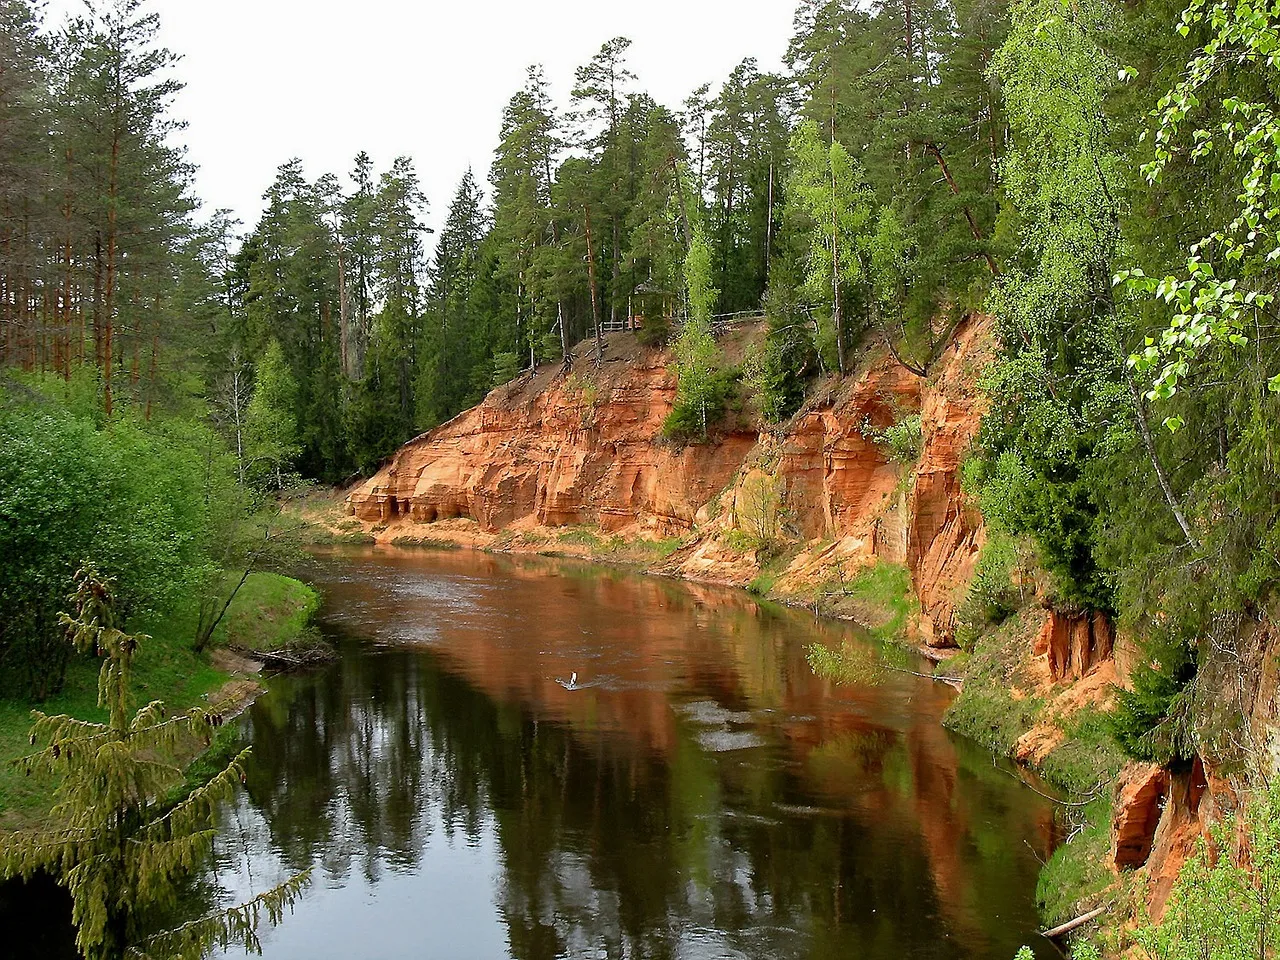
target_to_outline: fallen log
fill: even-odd
[[[257,661],[269,668],[286,671],[296,671],[328,662],[335,658],[336,654],[328,644],[319,643],[311,645],[287,647],[278,651],[257,650],[235,647],[236,651]]]
[[[1111,908],[1105,905],[1094,909],[1076,918],[1051,929],[1041,932],[1043,937],[1051,939],[1061,936],[1072,931],[1107,912]]]

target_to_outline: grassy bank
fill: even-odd
[[[97,705],[97,684],[101,660],[75,656],[69,665],[65,684],[58,694],[39,704],[0,698],[0,828],[13,828],[48,808],[51,799],[46,786],[20,774],[13,762],[28,753],[32,709],[49,714],[66,714],[92,721],[106,721],[106,712]],[[210,651],[196,653],[191,646],[196,612],[191,606],[162,619],[135,622],[129,628],[148,635],[137,658],[133,678],[134,699],[137,705],[162,699],[172,712],[202,704],[230,678],[212,665]],[[320,598],[314,589],[297,580],[272,573],[253,573],[237,595],[215,634],[215,646],[232,644],[249,649],[277,650],[292,645],[307,634]]]
[[[214,643],[247,650],[277,651],[311,640],[311,622],[320,605],[320,596],[313,588],[295,579],[274,573],[253,573],[239,591],[214,635]]]

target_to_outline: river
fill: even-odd
[[[871,645],[855,628],[755,601],[750,595],[572,562],[382,548],[319,557],[304,574],[325,593],[321,623],[342,656],[318,672],[275,678],[243,722],[253,748],[246,788],[225,813],[202,895],[233,902],[308,867],[313,877],[291,916],[262,934],[266,960],[636,958],[792,958],[873,960],[1010,959],[1024,942],[1045,958],[1059,954],[1035,934],[1034,883],[1055,838],[1052,806],[982,748],[946,731],[939,720],[955,692],[949,686],[891,670],[872,683],[837,687],[813,675],[804,656],[809,643]]]

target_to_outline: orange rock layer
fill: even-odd
[[[461,517],[471,518],[489,532],[524,522],[551,527],[590,523],[610,532],[639,523],[660,535],[691,530],[696,510],[725,486],[755,442],[755,433],[726,436],[719,444],[678,447],[661,441],[661,428],[675,397],[675,380],[664,354],[643,349],[628,335],[611,339],[610,360],[596,369],[592,360],[581,359],[568,377],[551,365],[490,393],[484,402],[404,446],[385,467],[348,497],[349,510],[361,520],[389,523],[403,518],[420,524]]]
[[[837,541],[853,565],[878,557],[908,565],[921,603],[923,636],[935,646],[950,645],[958,593],[971,574],[982,536],[980,518],[964,505],[959,488],[959,465],[978,426],[981,410],[974,381],[990,349],[990,323],[982,319],[964,324],[928,379],[915,376],[881,351],[870,351],[838,391],[808,405],[782,432],[731,431],[710,444],[677,447],[663,439],[661,428],[675,401],[676,383],[667,353],[642,348],[629,333],[610,337],[604,364],[597,366],[585,348],[567,375],[553,364],[492,392],[481,404],[405,445],[384,468],[348,496],[348,508],[357,518],[393,529],[461,517],[473,519],[482,530],[591,524],[604,530],[668,536],[690,534],[713,500],[719,500],[760,461],[768,461],[792,535],[813,541]],[[714,540],[715,524],[701,542],[678,556],[671,572],[690,577],[744,583],[755,574],[752,563],[734,562]],[[871,434],[916,413],[921,417],[921,457],[911,468],[893,463]],[[757,332],[738,331],[725,346],[731,355]]]

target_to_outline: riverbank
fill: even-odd
[[[609,337],[606,364],[576,356],[572,372],[548,365],[490,393],[481,404],[407,443],[367,481],[298,506],[321,540],[574,557],[627,565],[666,577],[743,588],[769,600],[860,623],[880,638],[925,654],[962,691],[945,718],[947,725],[1048,778],[1070,799],[1062,806],[1066,843],[1045,872],[1040,903],[1049,923],[1083,914],[1126,885],[1151,878],[1158,904],[1215,813],[1173,802],[1173,782],[1136,763],[1122,764],[1105,717],[1141,657],[1107,614],[1065,603],[1034,542],[989,529],[965,481],[965,468],[987,404],[978,383],[996,344],[990,318],[973,315],[957,327],[951,346],[923,377],[908,372],[878,343],[865,344],[845,378],[816,381],[801,409],[783,424],[728,425],[706,443],[676,446],[661,433],[677,392],[666,354],[641,348],[628,334]],[[1122,765],[1126,775],[1156,784],[1136,800],[1115,788]],[[759,332],[743,328],[725,348],[745,353]],[[839,650],[816,660],[841,673]]]
[[[250,575],[228,609],[208,649],[196,653],[192,644],[196,614],[195,607],[177,610],[163,619],[138,621],[129,628],[147,635],[136,661],[132,689],[137,705],[161,699],[172,712],[198,706],[219,706],[231,716],[243,710],[266,689],[260,678],[262,664],[237,651],[283,650],[306,639],[320,601],[319,593],[301,581],[274,573],[258,572]],[[0,699],[0,829],[15,829],[48,810],[52,801],[46,786],[21,775],[13,762],[28,753],[32,710],[96,721],[105,720],[106,713],[97,703],[99,660],[73,656],[61,692],[41,703]]]

